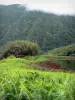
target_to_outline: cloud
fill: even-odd
[[[29,8],[33,10],[33,9],[40,10],[44,10],[44,11],[56,13],[61,14],[75,14],[75,0],[0,0],[0,4],[27,4]]]

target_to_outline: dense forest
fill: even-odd
[[[45,50],[54,49],[54,48],[70,44],[75,43],[75,16],[65,15],[57,15],[50,13],[48,13],[40,11],[35,11],[37,10],[31,11],[29,10],[24,6],[16,4],[12,5],[7,5],[9,6],[4,5],[0,5],[0,45],[1,45],[7,42],[7,41],[14,40],[29,40],[37,42],[43,50]]]

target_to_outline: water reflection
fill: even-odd
[[[54,62],[58,64],[60,64],[60,66],[62,69],[69,70],[75,70],[75,60],[51,60]]]

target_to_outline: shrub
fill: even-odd
[[[11,41],[7,43],[4,47],[5,47],[5,51],[4,51],[2,56],[4,57],[2,58],[7,58],[8,56],[13,55],[16,57],[24,57],[29,55],[32,56],[39,54],[39,48],[38,44],[37,44],[33,42],[21,40],[17,40],[15,41]]]

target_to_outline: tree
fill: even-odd
[[[5,50],[6,51],[4,51],[2,56],[4,57],[2,58],[7,58],[8,56],[13,55],[16,57],[24,57],[30,55],[30,56],[34,56],[38,54],[39,54],[39,48],[38,44],[37,44],[33,42],[27,41],[21,40],[23,41],[19,40],[15,40],[17,41],[13,41],[9,42],[4,46]]]

